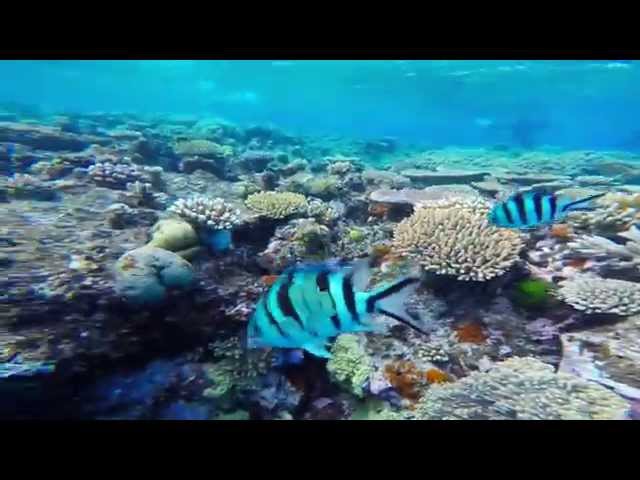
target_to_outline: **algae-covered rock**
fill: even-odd
[[[327,365],[327,370],[332,380],[359,397],[364,397],[364,387],[368,381],[373,369],[371,358],[366,352],[363,345],[361,337],[351,334],[342,334],[336,341],[331,350],[332,356]]]
[[[157,304],[165,300],[169,289],[186,289],[193,283],[194,277],[193,269],[189,263],[176,254],[167,250],[149,246],[145,246],[126,253],[115,263],[115,291],[129,303],[134,305]]]

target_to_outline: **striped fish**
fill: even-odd
[[[489,222],[496,226],[506,228],[525,229],[534,228],[544,225],[549,225],[564,219],[569,212],[581,210],[590,210],[588,203],[597,198],[604,196],[607,193],[602,193],[576,200],[564,195],[557,195],[553,193],[530,190],[512,195],[507,199],[494,205],[488,215]]]
[[[370,278],[368,258],[348,265],[330,261],[316,264],[303,264],[292,267],[282,274],[259,301],[248,325],[247,344],[249,348],[277,347],[282,348],[301,348],[319,357],[327,358],[331,356],[326,347],[327,341],[341,333],[375,331],[375,327],[367,322],[373,313],[381,313],[401,322],[422,333],[427,334],[411,323],[411,318],[404,309],[403,303],[407,296],[414,291],[420,280],[416,277],[406,277],[368,292],[364,291]]]

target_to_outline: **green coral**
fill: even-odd
[[[306,213],[308,205],[305,195],[289,192],[278,192],[265,191],[249,195],[245,202],[248,209],[263,217],[274,219],[283,219],[298,213]]]
[[[512,295],[512,301],[518,306],[525,309],[536,310],[542,309],[548,307],[550,303],[554,300],[552,293],[554,289],[553,284],[544,280],[529,278],[516,282]]]
[[[352,420],[394,420],[398,419],[398,414],[391,410],[385,402],[372,398],[359,403],[354,409],[349,419]]]
[[[348,235],[350,240],[356,243],[360,243],[364,241],[366,237],[363,231],[359,229],[355,228],[353,228],[348,231]]]
[[[327,365],[327,369],[332,380],[359,397],[364,397],[364,386],[373,371],[373,365],[370,357],[366,352],[362,344],[359,336],[351,334],[344,334],[338,337],[332,348],[332,356]]]

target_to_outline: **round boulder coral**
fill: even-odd
[[[400,255],[419,262],[426,271],[444,275],[454,275],[458,280],[473,281],[486,281],[504,273],[518,260],[523,244],[521,236],[515,231],[496,228],[488,223],[486,206],[481,200],[457,199],[448,199],[443,201],[420,204],[412,216],[399,223],[395,228],[393,244],[394,248]]]
[[[259,192],[249,196],[245,202],[247,208],[260,216],[275,219],[283,219],[295,214],[306,212],[308,207],[307,201],[305,195],[289,192]]]
[[[146,245],[175,252],[184,257],[186,253],[199,246],[199,239],[197,234],[193,227],[188,223],[184,221],[176,219],[163,219],[156,223],[151,230],[151,241]]]
[[[623,316],[629,316],[640,312],[640,284],[623,280],[605,279],[599,277],[583,275],[561,282],[557,295],[561,299],[576,309],[588,313],[616,314]]]
[[[117,260],[115,267],[115,289],[127,302],[134,305],[157,304],[165,300],[169,289],[186,289],[194,282],[194,274],[191,265],[175,253],[155,247],[145,246],[126,253]]]

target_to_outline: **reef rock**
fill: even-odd
[[[193,269],[189,263],[176,254],[160,248],[145,246],[126,253],[117,261],[115,267],[116,277],[115,290],[130,303],[136,305],[160,303],[165,300],[169,289],[186,289],[193,283],[194,277]]]

